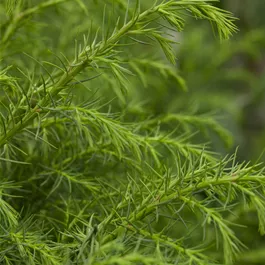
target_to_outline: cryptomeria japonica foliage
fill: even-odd
[[[237,31],[232,14],[214,6],[214,2],[205,0],[163,0],[159,1],[95,0],[25,0],[1,1],[0,8],[1,21],[0,56],[1,62],[0,81],[0,264],[44,264],[48,265],[85,264],[183,264],[196,265],[219,264],[233,264],[239,254],[247,250],[239,235],[249,228],[241,225],[241,216],[249,214],[259,222],[259,232],[263,235],[265,231],[265,201],[264,197],[265,177],[260,165],[251,166],[247,163],[237,163],[236,155],[222,157],[211,150],[211,135],[217,135],[227,146],[231,145],[231,135],[215,119],[214,115],[190,112],[190,106],[180,112],[168,111],[167,101],[161,101],[161,95],[175,96],[171,89],[187,91],[187,87],[177,68],[175,51],[186,23],[192,19],[209,21],[216,35],[225,40]]]

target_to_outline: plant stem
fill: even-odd
[[[21,122],[17,123],[8,133],[0,138],[0,148],[6,144],[15,134],[22,130],[32,121],[39,115],[37,111],[39,107],[47,107],[50,101],[50,97],[54,97],[58,95],[60,91],[64,89],[64,86],[68,84],[79,73],[92,62],[94,58],[98,55],[102,54],[116,43],[134,26],[136,22],[141,20],[145,17],[157,11],[158,7],[152,8],[145,11],[138,16],[136,16],[132,19],[120,29],[117,33],[112,36],[105,42],[101,41],[95,46],[96,50],[92,55],[88,57],[86,55],[86,60],[77,66],[70,66],[67,73],[64,73],[57,83],[51,88],[50,94],[45,96],[37,105],[37,106],[28,113],[26,115]],[[4,40],[9,38],[14,29],[10,28],[9,32],[4,38]],[[37,7],[30,9],[26,12],[27,15],[32,14],[37,8]],[[24,13],[17,18],[15,25],[26,15]],[[87,54],[87,51],[83,51],[79,56],[81,58]],[[48,3],[54,3],[54,1],[49,1],[45,6],[49,6]],[[59,0],[55,2],[58,3],[66,0]]]

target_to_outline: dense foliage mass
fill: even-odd
[[[161,1],[95,0],[6,0],[0,2],[0,62],[0,264],[88,265],[171,264],[207,265],[218,264],[258,264],[263,251],[262,237],[265,233],[265,177],[261,164],[238,162],[237,155],[224,155],[226,148],[234,146],[232,136],[222,125],[213,111],[218,108],[222,95],[226,104],[221,108],[237,114],[238,108],[231,109],[233,94],[221,91],[226,70],[223,66],[237,52],[238,44],[225,41],[237,31],[234,15],[214,5],[212,0],[165,0]],[[209,22],[222,41],[209,37]],[[249,233],[256,235],[257,244],[250,241]],[[213,47],[218,45],[221,49],[218,55]],[[242,45],[242,51],[253,50]],[[229,76],[236,79],[241,73]]]

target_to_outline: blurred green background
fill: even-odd
[[[238,155],[239,159],[244,160],[250,160],[254,162],[261,156],[260,160],[264,162],[264,156],[261,155],[265,147],[265,16],[265,0],[221,0],[218,6],[230,11],[239,19],[236,23],[239,29],[238,33],[234,35],[232,39],[228,41],[220,43],[213,37],[210,26],[203,23],[191,21],[184,34],[180,36],[180,41],[181,45],[177,47],[178,51],[178,66],[183,77],[186,79],[189,90],[188,95],[180,95],[177,102],[191,105],[200,112],[214,111],[220,114],[224,118],[220,121],[228,130],[232,132],[234,139],[234,148],[239,146]],[[214,146],[221,152],[222,148],[217,141]],[[183,100],[183,97],[190,99],[190,104]]]

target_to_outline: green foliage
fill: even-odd
[[[196,110],[203,113],[219,109],[219,114],[226,118],[221,122],[232,132],[235,137],[235,143],[240,146],[240,159],[243,160],[255,159],[259,157],[264,147],[264,102],[265,98],[264,89],[265,80],[264,77],[264,53],[263,48],[265,41],[263,28],[257,28],[248,30],[247,32],[236,35],[232,40],[218,44],[211,36],[211,32],[205,27],[199,27],[192,24],[192,28],[189,29],[183,38],[182,43],[177,55],[181,71],[189,89],[189,99],[187,104],[187,95],[183,95],[179,93],[178,98],[173,99],[169,104],[185,107],[184,104],[195,105]]]
[[[187,105],[192,105],[197,111],[202,113],[218,109],[219,114],[222,114],[222,124],[231,131],[235,139],[234,146],[239,146],[237,161],[252,160],[253,165],[258,156],[261,161],[264,161],[264,137],[265,133],[264,126],[264,104],[265,100],[264,87],[265,82],[264,75],[264,30],[261,25],[256,25],[257,20],[262,20],[262,13],[260,8],[261,2],[246,1],[244,7],[249,2],[249,8],[241,9],[241,2],[236,0],[234,1],[222,1],[222,6],[228,7],[238,15],[240,19],[237,23],[240,28],[240,33],[235,35],[230,41],[224,42],[221,45],[212,38],[211,30],[204,26],[191,23],[181,41],[181,46],[177,54],[179,64],[179,68],[189,88],[188,95],[179,94],[170,101],[168,106],[176,106],[184,108]],[[238,234],[239,238],[248,246],[248,250],[244,254],[240,256],[236,264],[264,264],[264,255],[260,254],[265,250],[264,240],[264,236],[261,236],[256,232],[258,225],[256,218],[251,214],[244,213],[242,208],[241,222],[249,228],[243,233]],[[214,149],[226,153],[216,138],[213,142]],[[252,9],[260,10],[251,16]]]
[[[241,221],[242,215],[252,214],[258,221],[260,234],[265,235],[265,202],[264,198],[265,176],[260,164],[237,163],[236,155],[222,157],[213,150],[211,142],[216,135],[227,147],[232,145],[231,134],[221,126],[212,113],[198,113],[189,106],[170,107],[179,90],[187,98],[187,84],[175,66],[179,31],[184,29],[186,20],[192,19],[208,20],[217,30],[218,35],[223,41],[237,31],[232,14],[214,6],[212,1],[193,0],[135,1],[76,1],[55,0],[45,1],[9,1],[0,3],[1,26],[0,115],[0,264],[98,264],[187,264],[192,265],[223,264],[230,265],[245,251],[246,243],[241,240],[239,235],[248,229]]]

